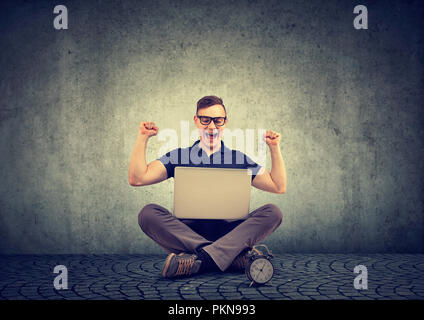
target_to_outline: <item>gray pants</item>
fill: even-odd
[[[148,204],[141,211],[138,217],[138,221],[141,228],[146,234],[169,253],[198,253],[200,249],[205,250],[210,256],[221,270],[224,271],[229,267],[234,259],[244,250],[252,247],[262,241],[276,229],[282,223],[282,214],[280,210],[276,205],[270,204],[265,205],[253,211],[243,220],[203,220],[181,219],[176,218],[165,208],[156,204]]]

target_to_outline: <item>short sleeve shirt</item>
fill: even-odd
[[[158,159],[165,167],[169,178],[174,176],[175,167],[181,166],[182,167],[201,167],[224,168],[247,169],[249,170],[252,176],[252,181],[259,172],[261,168],[261,166],[255,162],[246,155],[240,151],[227,148],[221,140],[221,148],[217,151],[209,156],[207,154],[199,145],[200,140],[197,140],[191,147],[175,149],[167,153]]]

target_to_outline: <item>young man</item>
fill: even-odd
[[[269,235],[281,224],[282,214],[279,208],[271,203],[252,211],[245,220],[201,220],[177,219],[165,208],[156,204],[148,204],[139,212],[138,221],[141,229],[151,238],[169,253],[164,265],[162,273],[163,277],[171,277],[194,274],[199,272],[217,270],[225,271],[229,268],[243,271],[247,263],[246,252]],[[252,175],[252,186],[268,192],[282,194],[286,193],[286,170],[279,146],[280,134],[269,130],[264,137],[271,153],[272,167],[271,172],[263,169],[244,154],[236,150],[231,150],[226,147],[221,139],[228,120],[225,107],[221,98],[214,96],[205,96],[198,101],[194,122],[200,133],[200,139],[188,148],[178,148],[147,164],[146,159],[146,147],[149,138],[156,135],[159,129],[153,122],[141,122],[137,139],[130,161],[129,172],[129,182],[131,186],[144,186],[157,183],[174,176],[174,170],[176,166],[218,167],[251,169]]]

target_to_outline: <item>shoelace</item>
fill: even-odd
[[[247,265],[248,259],[246,256],[246,254],[242,255],[240,255],[236,257],[232,264],[233,266],[240,269],[244,269]],[[253,249],[257,254],[261,254],[261,252],[257,249]]]
[[[246,258],[243,256],[238,256],[233,262],[233,266],[239,269],[242,269],[246,267],[247,263],[247,258]]]
[[[191,258],[182,259],[178,261],[178,269],[177,267],[176,275],[190,275],[192,270],[191,270],[195,262],[195,261],[193,257],[189,257]]]

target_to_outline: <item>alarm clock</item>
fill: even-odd
[[[245,270],[247,278],[251,281],[250,286],[257,284],[262,285],[268,283],[272,279],[274,272],[274,267],[270,259],[274,257],[266,245],[258,245],[254,246],[252,250],[247,253],[248,260],[249,259]],[[265,254],[258,250],[257,247],[263,247],[267,250]]]

